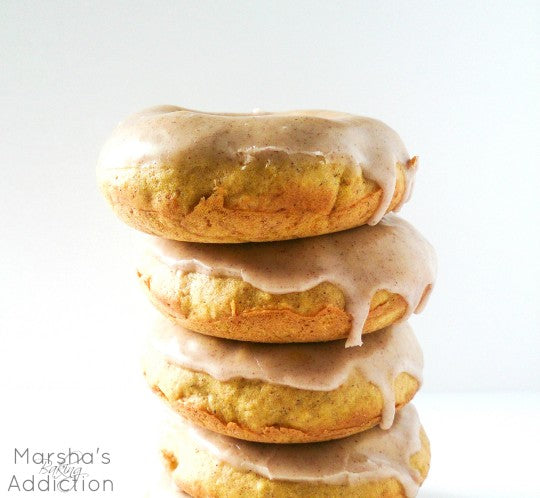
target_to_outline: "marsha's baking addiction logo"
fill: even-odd
[[[69,448],[65,451],[57,452],[49,452],[33,451],[28,448],[14,448],[14,456],[15,472],[11,476],[8,484],[7,491],[12,493],[25,492],[113,492],[114,486],[112,479],[99,478],[93,474],[92,470],[100,467],[109,465],[111,461],[110,453],[102,451],[99,447],[91,451],[80,451]]]

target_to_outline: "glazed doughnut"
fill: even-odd
[[[144,372],[150,387],[176,411],[192,422],[208,429],[241,439],[270,443],[302,443],[341,438],[370,428],[378,424],[387,429],[392,425],[396,411],[411,400],[421,385],[423,361],[422,351],[410,327],[406,323],[394,325],[369,336],[361,347],[345,348],[344,341],[303,344],[259,344],[215,338],[191,332],[161,317],[156,326],[144,360]]]
[[[260,342],[309,342],[333,340],[349,337],[347,345],[361,345],[362,334],[375,331],[407,317],[414,311],[421,310],[434,283],[436,264],[433,248],[409,223],[391,213],[375,226],[367,226],[311,238],[256,244],[197,244],[154,238],[138,264],[137,273],[152,302],[160,311],[188,329],[210,335],[238,340]]]
[[[240,441],[192,426],[186,426],[178,415],[169,419],[167,432],[162,443],[162,451],[167,469],[177,486],[197,498],[204,498],[210,496],[217,498],[339,498],[376,498],[415,497],[429,470],[430,456],[429,442],[412,405],[407,405],[398,415],[392,428],[386,431],[376,428],[341,440],[300,445],[274,445]]]
[[[281,240],[325,234],[365,224],[376,224],[386,212],[398,209],[409,197],[416,167],[416,157],[410,157],[398,135],[382,121],[331,111],[297,111],[273,113],[227,114],[204,113],[173,106],[161,106],[142,111],[121,122],[104,146],[98,162],[98,180],[104,195],[118,216],[130,226],[157,236],[183,241],[222,243]]]

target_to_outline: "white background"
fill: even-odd
[[[468,496],[463,489],[487,490],[489,478],[505,479],[492,465],[470,486],[449,494],[444,488],[458,479],[441,444],[444,430],[459,438],[464,427],[454,426],[443,408],[459,398],[462,421],[474,410],[482,432],[482,409],[492,421],[503,412],[477,401],[499,394],[506,419],[518,425],[540,411],[540,331],[538,285],[540,278],[540,168],[538,150],[540,114],[540,8],[538,2],[377,2],[246,2],[32,2],[0,1],[0,165],[2,232],[0,239],[1,296],[0,331],[0,384],[6,393],[9,443],[0,447],[2,459],[14,444],[37,444],[28,434],[42,434],[41,444],[76,444],[95,416],[89,406],[129,425],[102,426],[98,432],[103,446],[132,424],[141,430],[141,411],[128,404],[141,384],[137,363],[137,340],[150,310],[133,277],[132,258],[139,235],[116,220],[96,189],[94,169],[99,149],[116,122],[132,112],[155,104],[173,104],[209,111],[284,110],[294,108],[328,108],[376,117],[397,129],[411,153],[421,157],[414,195],[402,212],[437,247],[440,276],[426,311],[412,320],[425,351],[425,386],[417,404],[424,404],[435,435],[440,429],[440,466],[435,458],[431,481],[439,486],[434,496]],[[71,439],[62,429],[62,419],[76,416],[81,428]],[[82,412],[69,398],[94,400]],[[46,435],[35,427],[49,419],[55,426]],[[465,441],[472,456],[486,441]],[[533,426],[523,437],[526,443],[539,434]],[[505,489],[493,484],[492,496]],[[1,473],[0,494],[6,481]],[[39,396],[39,407],[30,401]]]

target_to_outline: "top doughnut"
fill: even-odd
[[[204,113],[173,106],[160,106],[139,112],[120,123],[104,146],[98,162],[98,178],[102,191],[118,216],[130,226],[155,235],[175,240],[214,243],[273,241],[318,235],[347,229],[367,223],[376,224],[386,212],[398,209],[409,197],[415,173],[416,157],[410,158],[399,136],[381,121],[339,112],[314,110],[271,113],[231,114]]]

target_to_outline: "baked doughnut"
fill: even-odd
[[[302,445],[274,445],[240,441],[199,428],[187,426],[178,416],[169,418],[167,433],[162,443],[162,451],[166,466],[177,486],[197,498],[210,497],[219,498],[307,498],[387,498],[415,496],[429,469],[430,455],[429,442],[412,405],[407,405],[397,416],[394,425],[387,431],[377,428],[340,440]]]
[[[144,361],[144,372],[150,387],[178,412],[192,422],[218,432],[241,439],[271,443],[301,443],[341,438],[370,428],[380,423],[383,428],[391,427],[396,411],[411,400],[421,385],[423,360],[420,347],[409,325],[405,323],[391,326],[367,337],[362,347],[344,348],[344,341],[302,344],[258,344],[215,338],[191,332],[162,317],[156,324]]]
[[[196,244],[153,238],[138,264],[137,273],[152,302],[160,311],[185,327],[205,334],[245,341],[264,342],[309,342],[335,340],[349,336],[348,345],[361,345],[362,334],[375,331],[407,317],[413,312],[421,309],[434,282],[436,265],[433,248],[412,226],[397,216],[389,214],[376,226],[365,226],[341,232],[310,238],[259,244]]]
[[[131,227],[156,235],[176,240],[214,243],[281,240],[317,235],[346,229],[366,223],[376,224],[387,211],[398,209],[409,197],[415,172],[416,158],[410,158],[399,136],[382,122],[373,119],[329,111],[296,111],[275,113],[221,114],[204,113],[173,106],[159,106],[137,113],[120,123],[102,150],[98,163],[98,180],[104,195],[118,216]]]

